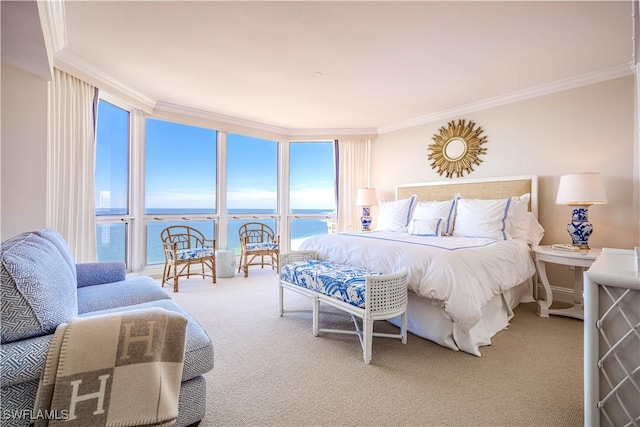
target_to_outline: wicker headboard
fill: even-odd
[[[511,177],[446,181],[411,184],[401,184],[396,187],[396,199],[404,199],[416,193],[418,200],[428,201],[435,200],[448,200],[457,195],[464,198],[485,199],[496,199],[522,195],[527,193],[531,194],[529,210],[537,216],[538,212],[537,175],[532,175]]]

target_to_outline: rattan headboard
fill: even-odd
[[[464,198],[487,199],[496,199],[522,195],[527,193],[531,194],[529,210],[537,216],[538,212],[537,197],[537,176],[533,175],[522,176],[467,180],[445,181],[411,184],[401,184],[396,187],[396,199],[404,199],[416,193],[418,200],[428,201],[435,200],[448,200],[457,195]]]

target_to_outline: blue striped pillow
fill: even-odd
[[[465,237],[473,237],[488,238],[500,240],[509,240],[512,238],[509,228],[509,215],[510,211],[513,207],[513,198],[483,200],[479,199],[466,199],[460,198],[457,202],[455,223],[453,233],[454,236]]]
[[[391,201],[379,201],[379,210],[376,230],[402,232],[407,232],[407,227],[411,218],[417,195],[413,195],[406,199]]]

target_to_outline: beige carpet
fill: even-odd
[[[238,276],[219,280],[215,285],[200,279],[182,280],[179,294],[168,293],[200,322],[212,338],[215,350],[215,368],[207,375],[208,391],[207,414],[200,426],[579,426],[583,425],[583,376],[582,321],[561,317],[539,318],[534,303],[519,306],[509,328],[496,335],[491,346],[481,348],[482,356],[478,357],[448,349],[410,334],[406,346],[396,339],[374,338],[372,365],[364,365],[358,338],[353,335],[323,334],[318,338],[311,335],[311,313],[293,313],[278,317],[277,274],[269,269],[252,268],[249,279]],[[285,309],[310,309],[310,300],[290,292],[285,294]],[[321,318],[321,327],[351,324],[349,319],[330,314]],[[377,322],[376,330],[396,331],[395,327],[386,322]]]

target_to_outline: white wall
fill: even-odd
[[[597,247],[605,246],[631,248],[638,244],[638,213],[633,210],[635,169],[634,152],[634,78],[630,76],[620,79],[485,110],[450,119],[464,118],[473,121],[485,131],[487,153],[479,157],[484,161],[464,178],[476,178],[536,174],[539,178],[539,220],[546,230],[544,243],[561,242],[570,243],[565,227],[570,218],[569,207],[554,204],[560,174],[594,171],[602,174],[609,201],[607,205],[591,207],[589,212],[595,231],[590,240],[591,245]],[[377,188],[379,199],[390,199],[394,197],[395,185],[402,183],[448,180],[431,168],[427,148],[432,142],[432,137],[449,119],[380,135],[372,146],[372,185]]]
[[[570,207],[554,204],[560,175],[571,173],[595,171],[602,174],[608,198],[608,205],[591,206],[588,216],[595,230],[589,242],[592,247],[632,248],[639,245],[639,239],[636,184],[638,163],[635,158],[634,127],[634,75],[623,78],[506,105],[423,125],[383,134],[372,145],[372,184],[378,191],[379,199],[394,199],[395,185],[402,183],[439,181],[448,179],[431,169],[427,146],[433,142],[431,137],[450,121],[462,118],[473,121],[485,131],[487,153],[479,157],[484,161],[464,178],[477,178],[535,174],[539,180],[539,221],[546,230],[543,244],[560,243],[572,243],[565,227],[570,219]]]
[[[47,155],[48,87],[48,82],[18,69],[2,63],[1,100],[2,121],[0,154],[1,158],[1,174],[0,237],[2,241],[22,232],[45,227],[46,217],[46,177]]]

